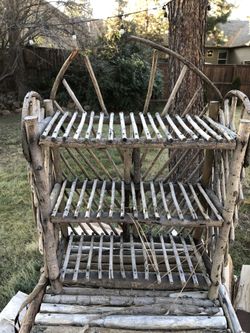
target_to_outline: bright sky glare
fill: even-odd
[[[91,2],[93,9],[93,17],[96,18],[105,18],[114,14],[115,8],[115,1],[113,0],[106,0],[102,1],[98,0],[91,0]]]
[[[235,0],[231,2],[238,7],[236,8],[234,8],[230,17],[230,19],[239,19],[243,20],[248,18],[246,17],[250,17],[250,1],[248,0]]]
[[[115,9],[115,0],[102,0],[104,1],[96,0],[91,0],[91,1],[93,8],[93,17],[96,18],[106,18],[107,16],[111,16],[116,14]],[[230,17],[230,19],[241,19],[243,20],[250,16],[250,1],[248,0],[231,0],[230,2],[234,3],[237,7],[233,11]]]

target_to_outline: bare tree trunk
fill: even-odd
[[[203,70],[204,60],[204,53],[206,26],[206,21],[208,0],[173,0],[167,4],[169,21],[169,48],[185,57],[201,70]],[[179,88],[174,102],[169,110],[169,113],[182,115],[191,100],[196,93],[195,100],[192,107],[190,108],[189,113],[193,114],[197,114],[203,109],[203,92],[201,79],[195,74],[189,70],[188,70]],[[169,91],[171,92],[179,76],[183,66],[176,58],[170,56],[168,68],[169,84]],[[197,156],[192,165],[191,165],[182,176],[180,180],[184,180],[186,176],[191,174],[201,159],[202,153]],[[188,157],[184,160],[182,165],[188,163],[196,151],[190,150]],[[177,153],[176,157],[170,167],[172,167],[179,160],[183,153]],[[180,165],[173,176],[175,180],[179,178],[181,167]],[[192,180],[196,180],[200,175],[199,170],[196,175],[193,176]],[[199,93],[195,92],[199,89]]]
[[[174,0],[168,3],[169,19],[169,48],[183,56],[189,60],[202,71],[203,69],[205,56],[204,55],[207,10],[208,0]],[[176,107],[172,109],[172,113],[179,113],[183,111],[201,84],[201,80],[194,74],[188,71],[176,97]],[[181,70],[181,64],[176,58],[170,57],[169,60],[169,87],[170,91],[173,89],[174,85],[177,80]],[[203,92],[202,89],[192,110],[193,113],[199,112],[197,106],[202,107],[203,97]]]

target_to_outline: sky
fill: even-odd
[[[250,1],[248,0],[237,0],[233,1],[230,1],[233,3],[238,7],[234,9],[231,15],[230,19],[239,19],[244,20],[242,19],[247,19],[247,17],[250,17]]]
[[[104,1],[96,0],[91,0],[91,1],[93,8],[93,14],[94,18],[104,18],[113,14],[114,14],[115,6],[115,0],[102,0]],[[231,0],[229,1],[237,6],[233,11],[231,15],[230,19],[239,19],[243,20],[248,18],[246,17],[249,16],[250,18],[250,0]],[[162,1],[163,5],[166,1]]]

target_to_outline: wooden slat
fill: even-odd
[[[133,234],[131,230],[130,231],[130,247],[131,257],[132,269],[133,279],[136,280],[138,279],[138,276],[136,264],[136,258],[134,245]]]
[[[60,111],[57,111],[53,116],[52,118],[46,127],[41,136],[42,139],[46,138],[48,135],[54,124],[61,113]]]
[[[196,213],[194,208],[193,207],[188,195],[185,189],[185,188],[181,182],[178,182],[178,184],[181,190],[187,205],[193,219],[196,220],[198,219],[198,217]]]
[[[70,121],[66,129],[64,135],[63,133],[63,137],[62,137],[64,141],[66,141],[69,135],[75,121],[78,114],[78,112],[74,112],[73,116],[72,116]]]
[[[114,138],[114,126],[113,128],[114,122],[114,113],[112,113],[114,112],[110,113],[109,124],[108,139],[109,142],[112,142]]]
[[[88,180],[86,180],[88,179],[84,180],[81,190],[77,204],[74,214],[74,217],[77,218],[79,214],[80,209],[81,209],[84,196]]]
[[[181,141],[185,140],[186,138],[177,127],[174,122],[169,115],[166,115],[166,118],[169,124],[173,131]]]
[[[203,130],[192,118],[190,115],[186,115],[186,118],[188,121],[199,134],[199,135],[207,141],[210,141],[211,139],[211,137],[204,131]]]
[[[162,180],[161,182],[159,182],[161,194],[162,201],[164,209],[166,213],[167,217],[170,221],[171,218],[171,215],[168,207],[166,198],[164,189]]]
[[[144,268],[145,276],[145,280],[149,280],[149,265],[148,260],[147,249],[145,248],[145,244],[147,244],[142,242],[142,247],[144,262]]]
[[[198,137],[185,123],[182,118],[178,115],[175,116],[177,120],[184,130],[191,136],[193,140],[197,140],[198,138]]]
[[[94,197],[96,189],[97,183],[98,180],[96,178],[93,183],[92,189],[91,192],[87,206],[87,208],[85,214],[85,218],[89,218],[90,216],[92,204]]]
[[[64,122],[69,114],[69,112],[65,112],[62,116],[61,118],[57,124],[55,128],[51,137],[52,142],[53,141],[56,141],[57,137],[62,126]]]
[[[164,258],[164,260],[166,268],[166,274],[168,277],[170,284],[173,284],[174,283],[172,273],[169,262],[167,253],[165,245],[165,242],[162,234],[160,234],[160,238],[162,247],[162,251]]]
[[[133,214],[135,219],[138,219],[138,215],[137,204],[136,199],[135,186],[133,182],[131,182],[131,188],[132,200],[133,210]]]
[[[150,237],[150,244],[152,256],[153,263],[155,272],[156,272],[157,282],[159,285],[161,282],[161,278],[158,265],[157,260],[156,254],[155,251],[154,240],[151,234]]]
[[[217,141],[221,141],[223,140],[222,136],[218,134],[209,126],[208,125],[205,121],[202,120],[199,116],[195,115],[195,118],[199,123],[201,125],[206,129],[208,133],[214,137]]]
[[[199,251],[196,247],[196,246],[192,237],[190,235],[188,236],[191,244],[193,248],[194,254],[196,258],[200,268],[203,274],[203,276],[208,286],[212,283],[211,282],[208,276],[206,268],[203,261],[202,256]]]
[[[91,239],[89,251],[87,264],[86,267],[86,279],[89,280],[90,278],[90,272],[92,260],[93,250],[94,235],[92,233]]]
[[[205,191],[201,185],[201,184],[198,183],[197,186],[200,192],[209,206],[212,210],[216,217],[219,221],[222,220],[222,217],[220,216],[218,211],[214,205]]]
[[[139,140],[139,134],[137,125],[135,120],[134,113],[132,112],[130,112],[130,116],[133,132],[133,136],[135,140]]]
[[[102,279],[102,256],[103,240],[103,234],[101,234],[100,239],[98,253],[98,279]]]
[[[229,141],[233,141],[238,136],[235,133],[224,127],[223,127],[211,119],[210,117],[204,116],[204,117],[211,126],[219,132]],[[228,132],[230,132],[230,136],[229,134]]]
[[[201,213],[206,220],[210,220],[210,218],[208,214],[206,212],[197,195],[192,184],[189,183],[189,187],[192,193],[192,195]]]
[[[143,129],[144,132],[147,140],[152,140],[152,138],[149,130],[144,116],[142,112],[140,112],[139,114],[139,118],[140,117]]]
[[[141,198],[142,204],[142,208],[143,214],[145,219],[148,219],[149,217],[147,206],[145,193],[144,190],[143,182],[141,180],[140,185]]]
[[[81,259],[82,251],[82,247],[84,236],[85,235],[81,234],[80,241],[78,247],[78,251],[76,261],[74,272],[73,279],[73,281],[77,281],[79,270]]]
[[[109,256],[109,279],[114,279],[113,268],[113,246],[114,240],[113,233],[111,233],[110,236],[110,241]]]
[[[126,128],[124,114],[123,112],[119,112],[120,121],[121,131],[122,140],[125,141],[127,141],[127,137]]]
[[[67,180],[65,180],[62,185],[61,188],[60,193],[58,197],[57,201],[53,209],[51,216],[55,217],[57,214],[59,208],[62,202],[64,196],[64,192],[67,184]]]
[[[91,111],[90,115],[89,122],[85,136],[85,139],[88,140],[90,139],[91,131],[92,133],[94,119],[95,113],[94,111]]]
[[[167,139],[167,140],[172,141],[173,141],[173,137],[172,136],[165,125],[159,113],[155,113],[155,116]]]
[[[64,209],[63,216],[63,218],[68,216],[70,209],[73,198],[75,192],[77,181],[78,179],[76,178],[73,182],[71,186],[71,187],[68,198],[66,205]]]
[[[111,202],[109,212],[109,217],[112,218],[114,210],[115,196],[115,190],[116,192],[115,186],[115,182],[113,179],[112,183],[111,192]]]
[[[123,254],[123,234],[121,234],[120,237],[120,249],[119,253],[120,261],[120,270],[122,278],[125,279],[126,277],[125,268],[124,270]]]
[[[87,113],[88,112],[83,112],[81,118],[80,122],[73,137],[74,140],[78,140],[80,136],[82,129],[84,125]]]
[[[183,270],[182,265],[178,252],[173,236],[170,233],[169,235],[171,242],[174,254],[175,259],[176,261],[177,267],[179,274],[181,282],[183,286],[186,284],[186,280],[185,275]]]
[[[99,204],[97,214],[97,218],[100,218],[102,213],[102,210],[104,209],[102,209],[104,198],[106,186],[106,181],[104,181],[102,185],[100,196]]]
[[[73,233],[71,233],[70,236],[68,244],[66,253],[63,266],[61,272],[61,276],[62,282],[65,278],[65,276],[68,264],[71,251],[71,249],[73,238]]]
[[[181,236],[180,236],[183,246],[184,251],[186,258],[190,271],[194,285],[199,286],[199,284],[195,271],[195,267],[194,267],[189,253],[185,239]]]
[[[121,181],[121,205],[120,218],[123,219],[125,214],[125,190],[124,181]]]
[[[154,211],[154,215],[157,220],[161,219],[160,218],[159,211],[158,213],[157,201],[155,189],[153,181],[150,182],[150,187],[152,199],[152,202]]]
[[[183,214],[178,203],[175,192],[174,186],[172,182],[169,182],[170,190],[173,202],[177,213],[180,219],[183,220],[184,218]]]
[[[96,135],[96,140],[101,140],[102,136],[103,123],[104,119],[104,114],[102,111],[100,114],[99,120],[98,127]]]
[[[151,114],[149,113],[147,113],[148,118],[152,128],[153,128],[154,131],[156,135],[157,139],[159,139],[159,140],[163,139],[163,138],[157,127]]]

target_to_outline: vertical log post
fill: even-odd
[[[53,165],[54,177],[54,182],[57,183],[62,183],[62,176],[61,161],[59,148],[51,148]],[[54,110],[53,103],[52,99],[45,99],[44,101],[45,113],[47,117],[49,116],[53,116],[55,112]],[[68,229],[67,225],[62,224],[60,227],[63,237],[66,238],[68,237]]]
[[[44,253],[46,267],[48,271],[48,275],[52,286],[56,292],[60,291],[59,272],[59,268],[57,258],[57,246],[56,242],[55,237],[54,227],[50,220],[51,207],[50,196],[50,191],[46,177],[46,171],[44,167],[44,159],[43,155],[42,150],[38,143],[39,137],[39,133],[38,116],[26,116],[24,120],[24,124],[30,151],[31,161],[31,166],[34,177],[34,185],[38,200],[40,209],[40,218],[43,231]]]
[[[216,246],[213,257],[211,275],[211,279],[212,283],[208,294],[210,299],[213,300],[217,298],[218,294],[218,289],[221,282],[221,276],[226,248],[228,243],[228,239],[232,222],[233,224],[233,218],[236,200],[237,200],[239,192],[239,186],[241,171],[243,164],[245,155],[250,132],[250,120],[243,119],[240,123],[238,137],[236,147],[230,167],[229,178],[228,176],[229,181],[227,184],[227,198],[224,210],[222,214],[223,216],[224,222],[217,240]]]

